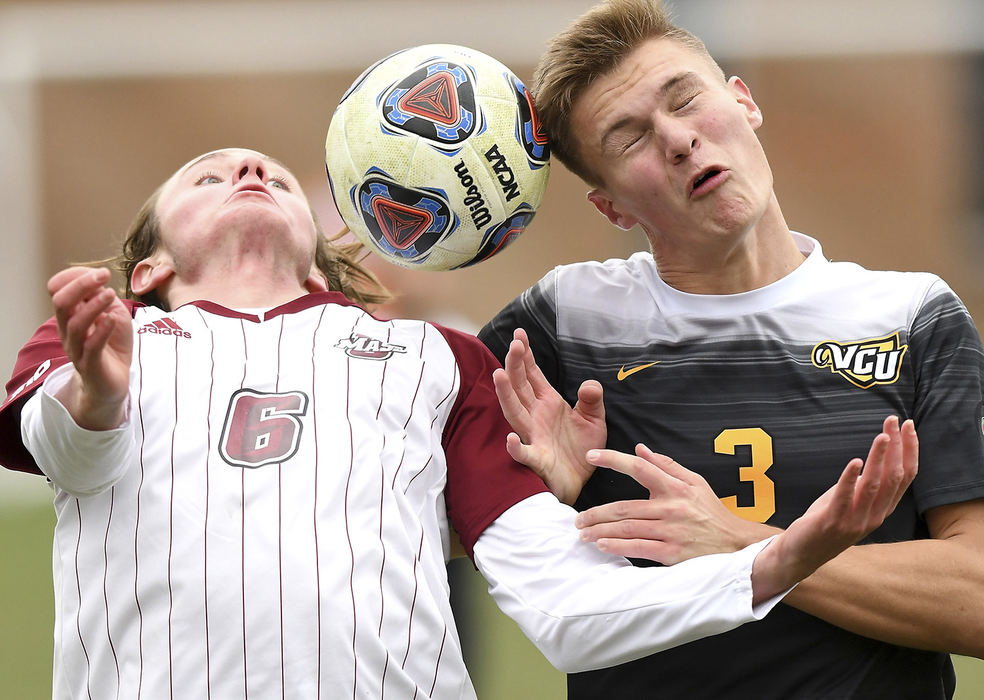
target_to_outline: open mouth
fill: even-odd
[[[716,176],[720,174],[722,170],[715,168],[710,168],[699,175],[694,181],[691,190],[691,194],[696,193],[703,185]]]

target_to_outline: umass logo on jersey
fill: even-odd
[[[547,136],[536,114],[532,97],[523,84],[517,77],[510,77],[519,107],[519,113],[516,131],[516,138],[523,145],[532,168],[536,169],[547,164],[549,160],[549,148]]]
[[[360,334],[353,334],[347,338],[340,339],[334,347],[343,349],[348,356],[356,359],[387,360],[395,353],[406,353],[406,347],[401,345],[393,344]]]
[[[423,138],[439,146],[455,147],[466,139],[480,127],[480,114],[476,108],[475,81],[471,71],[464,66],[444,60],[437,60],[424,64],[401,81],[391,87],[381,95],[383,124],[395,131],[412,134]]]
[[[396,183],[382,170],[374,168],[367,173],[367,177],[353,194],[353,199],[376,245],[388,254],[405,259],[409,262],[419,262],[425,259],[432,247],[458,227],[459,221],[448,204],[446,194],[440,190],[420,190],[405,187]]]
[[[909,346],[900,344],[898,332],[883,337],[844,343],[833,341],[824,341],[814,346],[811,357],[812,363],[819,368],[828,368],[856,386],[865,389],[878,385],[894,384],[899,379],[903,359]]]

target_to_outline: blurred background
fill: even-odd
[[[131,217],[155,187],[186,161],[204,151],[231,146],[251,147],[279,158],[295,172],[330,232],[337,221],[324,173],[323,138],[334,107],[348,85],[368,64],[400,48],[423,43],[460,43],[486,52],[505,62],[526,82],[547,39],[593,3],[588,0],[498,0],[494,3],[382,0],[154,2],[118,1],[0,2],[0,298],[4,299],[0,352],[0,375],[9,376],[17,350],[50,312],[44,288],[47,277],[67,264],[115,255]],[[766,116],[760,135],[771,160],[778,196],[790,227],[820,238],[827,256],[875,268],[936,271],[962,296],[979,324],[984,317],[984,178],[984,4],[977,0],[785,0],[670,0],[677,22],[702,37],[728,74],[742,75]],[[624,256],[646,246],[641,233],[616,231],[584,200],[585,187],[555,162],[546,199],[530,229],[505,252],[475,268],[449,273],[410,272],[379,263],[372,266],[401,297],[385,313],[427,318],[472,331],[555,264]],[[40,478],[0,472],[0,697],[50,697],[52,615],[50,549],[53,520],[49,491]],[[482,699],[563,698],[563,680],[492,606],[468,561],[451,563],[474,678]],[[958,658],[958,699],[984,698],[984,662]]]

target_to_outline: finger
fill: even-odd
[[[98,316],[91,326],[87,337],[84,341],[81,354],[74,364],[81,375],[85,377],[98,369],[101,355],[114,329],[113,320],[106,314]]]
[[[93,277],[98,279],[97,284],[101,285],[108,281],[110,274],[109,270],[105,268],[72,267],[60,271],[54,275],[48,280],[47,287],[49,294],[53,295],[62,288],[75,280],[84,277]]]
[[[527,366],[524,356],[526,348],[519,340],[514,339],[510,344],[503,364],[506,374],[519,401],[528,407],[535,402],[535,394],[527,373]]]
[[[578,400],[574,408],[575,411],[586,418],[598,421],[604,421],[605,417],[605,413],[602,384],[595,380],[586,380],[579,388],[577,395]]]
[[[580,529],[579,536],[584,541],[596,541],[600,539],[642,539],[663,541],[669,533],[670,525],[658,519],[632,519],[601,523]]]
[[[71,314],[66,320],[63,341],[66,346],[66,351],[73,361],[81,360],[85,356],[87,340],[94,329],[94,325],[99,317],[110,308],[116,300],[116,294],[110,289],[102,287],[99,292],[77,305]]]
[[[546,392],[552,392],[553,388],[549,381],[545,377],[536,361],[527,333],[521,328],[514,329],[514,340],[518,340],[524,346],[524,351],[522,356],[526,377],[534,391],[538,396]]]
[[[701,485],[706,482],[703,477],[696,473],[684,467],[668,456],[654,452],[643,444],[639,443],[635,448],[636,455],[657,467],[667,475],[684,483],[694,485]]]
[[[854,487],[854,496],[852,506],[853,517],[859,520],[866,520],[870,514],[878,511],[880,498],[886,482],[892,482],[892,489],[894,493],[894,483],[891,478],[891,468],[887,466],[887,457],[892,439],[885,433],[879,433],[874,439],[860,476]]]
[[[625,500],[608,503],[579,512],[575,519],[575,526],[583,529],[620,522],[629,519],[654,519],[659,516],[649,509],[653,501],[645,500]]]
[[[508,375],[504,369],[496,369],[492,376],[494,388],[504,416],[514,430],[523,435],[528,437],[530,428],[528,411],[520,400]]]
[[[679,561],[679,557],[671,553],[678,548],[662,542],[643,539],[607,539],[599,539],[595,544],[599,550],[618,556],[646,559],[664,564],[671,565]]]
[[[902,444],[903,479],[900,485],[900,489],[897,495],[897,499],[901,498],[902,494],[908,487],[917,474],[919,458],[918,459],[919,445],[917,434],[913,421],[910,419],[904,422],[900,429]]]
[[[650,494],[663,492],[669,485],[668,480],[675,479],[659,467],[642,458],[608,449],[594,449],[587,452],[586,459],[589,463],[614,470],[629,476],[648,490]],[[670,459],[662,455],[656,455],[657,457],[668,460]]]
[[[109,271],[104,268],[96,269],[80,268],[76,267],[61,271],[49,280],[48,286],[60,332],[64,332],[67,320],[75,310],[78,305],[91,297],[100,293],[109,277]]]
[[[506,450],[512,459],[534,470],[543,478],[543,475],[536,469],[540,466],[537,458],[539,453],[535,448],[524,444],[516,433],[508,433],[506,440]]]

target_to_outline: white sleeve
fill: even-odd
[[[637,568],[623,558],[602,553],[593,543],[582,542],[573,523],[576,512],[546,492],[527,498],[506,511],[487,528],[474,546],[474,562],[489,583],[489,591],[503,612],[510,616],[555,667],[566,672],[579,672],[619,664],[709,635],[717,634],[765,616],[786,593],[753,607],[751,573],[753,560],[770,540],[764,540],[735,553],[701,556],[670,567]]]
[[[135,451],[135,428],[128,414],[120,428],[103,431],[89,430],[79,427],[68,411],[53,395],[72,377],[73,366],[69,363],[53,371],[43,384],[25,404],[21,414],[21,432],[23,443],[34,458],[40,469],[57,487],[77,497],[93,495],[108,489],[123,476]]]

